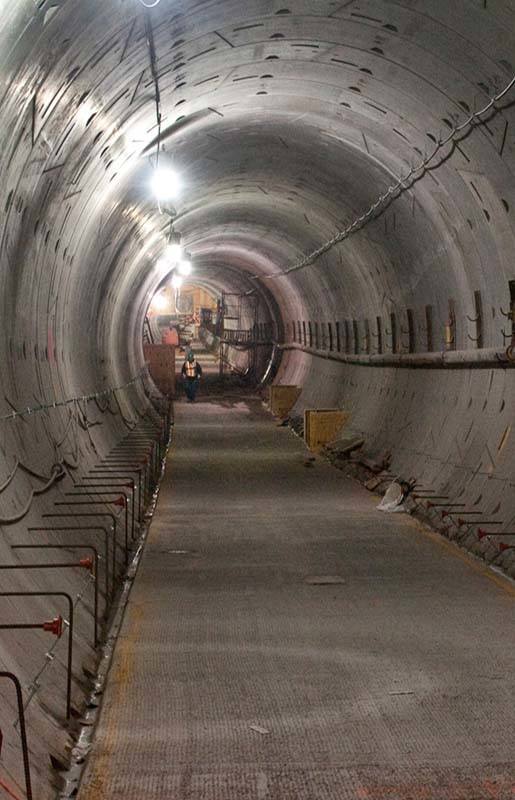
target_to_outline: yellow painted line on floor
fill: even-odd
[[[447,540],[440,534],[429,529],[421,522],[410,516],[406,521],[419,532],[441,547],[450,555],[460,560],[476,573],[482,575],[511,597],[515,599],[515,587],[508,578],[504,578],[500,575],[495,574],[486,564],[484,565],[475,561],[472,555],[465,551],[461,550],[458,546]]]
[[[408,527],[414,528],[442,548],[449,554],[460,560],[476,573],[485,577],[499,588],[510,597],[515,599],[515,584],[507,577],[495,574],[486,564],[477,563],[472,553],[462,550],[455,544],[445,539],[443,535],[431,529],[413,516],[406,514],[401,516],[403,521],[407,523]],[[369,502],[376,507],[382,499],[383,495],[379,495],[372,491],[369,494]]]
[[[119,726],[119,711],[127,703],[128,687],[132,674],[135,646],[139,636],[142,622],[143,610],[141,606],[131,605],[130,610],[130,620],[127,633],[122,632],[116,646],[115,657],[116,661],[109,675],[108,682],[104,693],[109,692],[109,698],[101,713],[100,726],[105,732],[100,742],[97,736],[92,753],[92,768],[87,777],[87,783],[81,787],[80,800],[107,800],[108,783],[111,777],[112,756],[117,744],[117,733]]]

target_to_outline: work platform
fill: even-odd
[[[285,427],[278,427],[257,400],[222,395],[190,405],[177,402],[175,432],[157,508],[129,602],[105,694],[104,707],[79,800],[487,800],[511,800],[515,795],[514,586],[404,515],[377,512],[377,498],[320,459],[307,467],[305,445]]]

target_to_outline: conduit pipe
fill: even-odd
[[[293,350],[298,350],[319,358],[355,365],[378,367],[423,368],[489,368],[496,367],[509,368],[515,366],[515,359],[511,359],[506,352],[495,348],[490,348],[479,350],[461,350],[423,353],[383,354],[349,354],[332,351],[321,350],[304,346],[298,343],[291,342],[284,344],[276,344],[277,348],[284,351]]]

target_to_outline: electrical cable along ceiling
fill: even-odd
[[[194,281],[210,289],[260,297],[265,321],[274,328],[279,382],[303,386],[296,413],[307,407],[345,407],[371,455],[390,452],[393,471],[474,507],[508,531],[515,521],[513,412],[515,324],[515,6],[514,0],[244,0],[0,0],[1,125],[0,356],[0,518],[12,521],[31,497],[29,516],[35,525],[52,492],[62,492],[61,470],[86,467],[108,451],[147,410],[142,347],[143,320],[153,293],[170,276],[160,265],[172,228],[192,260]],[[499,552],[497,535],[482,536],[470,525],[459,530],[462,543],[514,573],[513,549]],[[172,200],[158,203],[150,188],[157,167],[175,172],[181,186]],[[40,709],[32,712],[41,738],[35,749],[35,763],[43,765],[55,727]],[[52,797],[51,780],[41,765],[41,789],[40,797]],[[27,675],[37,674],[37,663],[27,665]]]

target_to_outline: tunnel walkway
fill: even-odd
[[[177,402],[175,436],[155,516],[129,603],[108,683],[104,708],[79,800],[187,800],[337,800],[367,798],[395,800],[470,800],[514,798],[513,743],[515,739],[513,617],[514,587],[402,515],[385,515],[375,509],[378,499],[319,459],[309,469],[303,444],[288,429],[277,427],[256,399],[204,396],[194,405]]]

